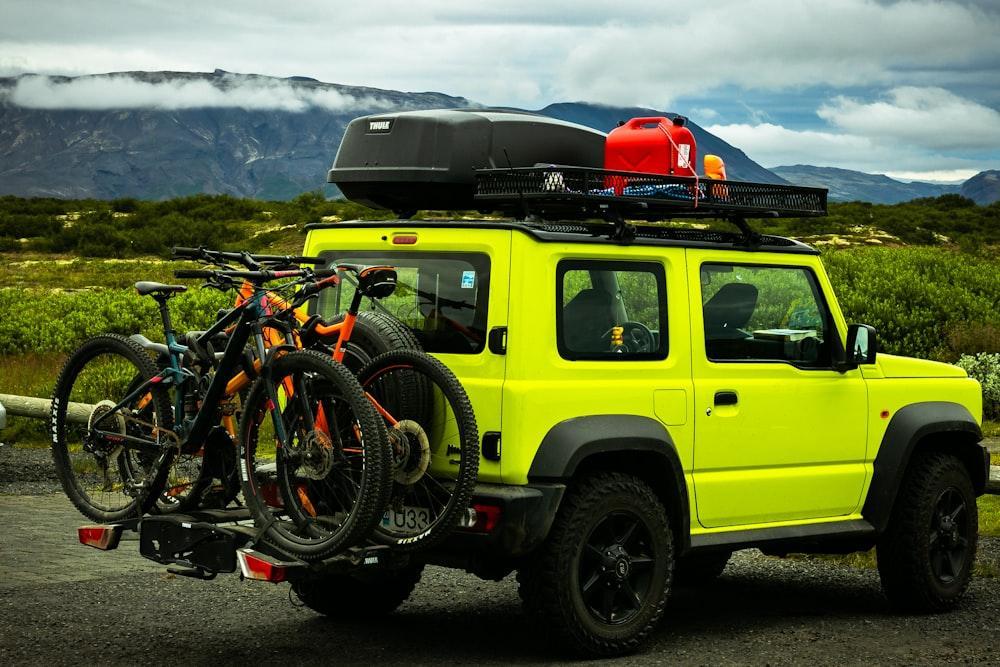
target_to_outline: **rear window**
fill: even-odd
[[[372,310],[396,317],[412,331],[427,352],[454,354],[476,354],[485,348],[490,266],[489,256],[479,253],[363,252],[345,250],[325,252],[321,255],[330,264],[390,265],[396,268],[398,276],[397,288],[390,297],[379,300],[367,299],[362,306],[362,310]],[[326,319],[342,312],[349,306],[355,287],[346,279],[338,287],[322,290],[316,311]]]

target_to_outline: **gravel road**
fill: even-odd
[[[200,665],[278,661],[288,664],[453,663],[503,664],[512,662],[555,663],[563,658],[546,635],[523,620],[513,578],[493,584],[453,570],[429,567],[411,600],[381,625],[353,626],[333,623],[289,602],[288,586],[240,581],[236,575],[223,575],[209,583],[173,576],[138,555],[136,542],[125,542],[117,552],[103,553],[76,544],[75,528],[85,522],[62,494],[25,495],[26,487],[4,480],[4,471],[44,463],[9,451],[0,455],[0,512],[0,664],[137,664],[171,660]],[[965,603],[952,614],[910,617],[891,614],[879,591],[877,573],[815,561],[773,559],[749,550],[736,555],[719,582],[702,590],[676,591],[664,622],[642,654],[630,658],[626,664],[729,664],[996,663],[1000,652],[1000,579],[975,579]],[[984,555],[1000,553],[1000,539],[985,540]]]

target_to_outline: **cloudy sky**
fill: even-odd
[[[764,166],[804,163],[884,173],[907,179],[959,180],[987,168],[1000,169],[1000,0],[709,0],[637,3],[579,0],[550,3],[514,0],[337,2],[328,0],[214,2],[179,0],[30,0],[0,0],[0,73],[82,74],[131,70],[232,71],[282,76],[303,75],[331,82],[410,91],[440,91],[486,104],[539,108],[557,100],[645,106],[683,114],[742,149]],[[170,103],[178,106],[230,104],[213,91],[193,89],[158,95],[141,87],[57,92],[41,79],[25,98],[40,106],[85,106],[97,99],[130,106]],[[273,104],[273,91],[246,90],[237,97],[243,106]],[[350,102],[332,98],[287,100],[289,111],[315,104],[341,108]]]

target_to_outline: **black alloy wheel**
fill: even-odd
[[[588,537],[579,560],[578,576],[581,595],[590,613],[599,621],[610,624],[619,624],[631,620],[642,608],[649,594],[654,559],[649,528],[640,517],[628,510],[605,515]]]
[[[954,487],[948,487],[938,497],[935,507],[929,539],[931,568],[936,578],[943,584],[952,584],[961,574],[966,562],[970,545],[966,536],[968,532],[969,514],[966,503],[960,491]]]

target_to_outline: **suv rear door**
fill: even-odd
[[[378,227],[367,225],[351,226],[347,223],[333,228],[311,230],[306,247],[306,254],[323,256],[339,262],[366,264],[388,264],[396,267],[398,276],[396,293],[376,305],[366,303],[363,307],[380,309],[398,318],[412,330],[427,351],[447,365],[462,383],[473,405],[480,435],[500,431],[502,391],[505,373],[505,357],[488,350],[487,338],[492,329],[507,326],[508,281],[511,232],[507,230],[439,227]],[[344,296],[333,290],[326,290],[319,303],[319,312],[328,317],[347,305]],[[485,482],[500,482],[499,462],[482,458],[478,477]]]

